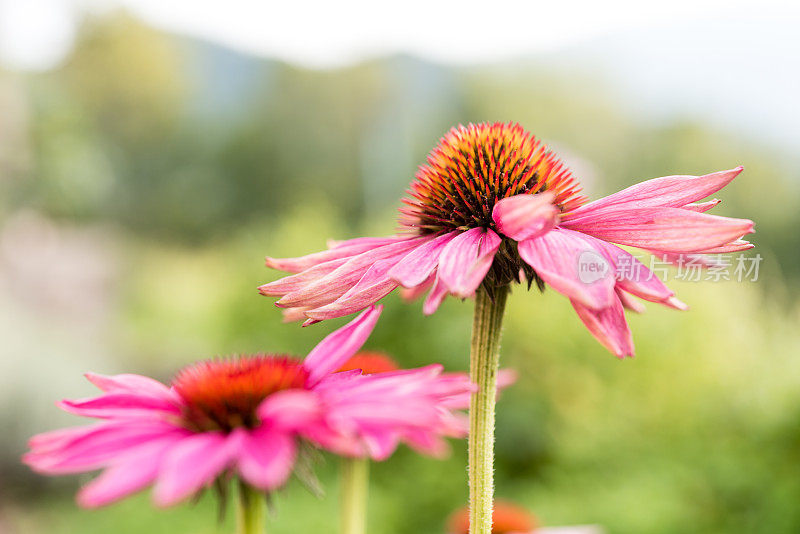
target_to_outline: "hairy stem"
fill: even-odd
[[[508,292],[507,286],[495,290],[493,296],[489,295],[483,287],[479,288],[476,294],[471,345],[470,366],[471,379],[477,386],[477,391],[472,396],[470,406],[469,463],[470,515],[470,534],[491,534],[494,486],[493,487],[495,410],[497,375],[499,366],[499,346],[503,316]]]

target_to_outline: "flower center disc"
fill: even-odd
[[[516,123],[481,123],[451,129],[430,153],[425,164],[420,167],[403,201],[406,205],[401,210],[401,225],[422,234],[453,230],[458,228],[493,227],[492,210],[496,202],[503,198],[520,194],[533,194],[549,191],[556,195],[555,204],[564,212],[573,210],[586,200],[580,195],[580,187],[567,167],[552,154],[547,147]]]
[[[223,430],[228,431],[240,426],[253,427],[259,423],[255,410],[266,397],[280,390],[304,388],[308,374],[298,361],[288,356],[269,355],[235,356],[234,357],[200,362],[181,371],[173,381],[172,386],[186,403],[184,416],[188,425],[199,430]]]

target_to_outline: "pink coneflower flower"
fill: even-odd
[[[282,486],[292,472],[302,442],[326,448],[353,451],[363,446],[362,436],[395,433],[431,432],[442,423],[440,398],[426,389],[435,383],[442,367],[432,366],[407,372],[401,377],[365,376],[360,371],[336,372],[366,341],[380,314],[380,308],[370,308],[350,323],[326,337],[301,361],[285,355],[259,354],[198,362],[180,371],[169,386],[140,375],[103,376],[89,373],[86,377],[103,392],[97,397],[59,403],[64,410],[77,415],[100,419],[98,424],[54,431],[33,437],[24,461],[36,471],[45,474],[69,474],[104,469],[103,473],[79,492],[78,501],[85,508],[106,505],[154,483],[153,501],[160,506],[172,505],[229,476],[237,476],[247,488],[267,492]],[[454,385],[447,393],[455,396],[468,394],[471,386],[463,383]]]
[[[664,284],[620,245],[629,245],[669,257],[741,251],[752,246],[741,238],[754,230],[752,221],[707,215],[719,201],[698,202],[726,186],[742,168],[701,176],[670,176],[647,181],[588,204],[572,174],[544,145],[516,124],[493,123],[455,127],[435,147],[411,184],[400,218],[402,234],[385,238],[359,238],[331,244],[328,250],[298,258],[284,259],[267,258],[267,266],[296,274],[259,287],[262,294],[282,297],[277,303],[292,318],[307,317],[306,324],[353,313],[378,301],[401,285],[409,298],[429,292],[422,308],[427,315],[435,311],[447,295],[476,298],[470,354],[470,377],[478,387],[470,403],[469,465],[471,533],[490,534],[492,526],[494,414],[501,325],[509,286],[513,281],[535,282],[540,289],[549,286],[568,297],[582,322],[601,343],[618,357],[633,356],[633,340],[622,310],[642,308],[634,297],[681,309],[685,307]]]
[[[281,297],[277,305],[287,309],[288,318],[308,318],[308,323],[350,314],[373,304],[401,285],[411,297],[430,290],[422,308],[427,315],[434,312],[447,295],[470,298],[480,286],[490,293],[520,279],[550,287],[567,296],[586,327],[604,346],[619,357],[634,355],[634,347],[622,308],[641,309],[635,297],[679,309],[686,308],[651,271],[618,245],[630,245],[670,258],[741,251],[753,246],[740,238],[754,230],[752,221],[705,214],[720,201],[697,202],[722,189],[742,171],[742,167],[702,176],[670,176],[646,181],[588,204],[578,183],[567,168],[538,140],[517,125],[497,123],[455,127],[441,140],[418,171],[400,213],[401,235],[384,238],[361,238],[332,243],[328,250],[297,258],[284,259],[266,258],[269,267],[297,274],[260,286],[261,294]]]

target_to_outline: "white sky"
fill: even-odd
[[[404,0],[390,4],[376,0],[333,0],[314,2],[260,0],[196,1],[186,0],[0,0],[0,62],[16,68],[45,69],[53,66],[69,51],[80,9],[103,10],[122,5],[152,25],[167,30],[206,38],[240,50],[278,58],[313,67],[331,67],[386,53],[407,52],[443,62],[483,62],[550,50],[618,31],[696,21],[735,20],[747,21],[752,16],[800,20],[800,3],[796,0],[672,0],[661,2],[642,0],[552,0],[547,2],[502,0],[473,2],[467,0],[449,1]]]

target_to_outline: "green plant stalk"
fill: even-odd
[[[369,458],[345,458],[342,463],[341,474],[341,498],[340,515],[341,525],[340,534],[366,534],[366,519],[369,476]]]
[[[263,495],[247,484],[240,481],[239,486],[239,496],[237,512],[237,534],[265,534],[265,500]]]
[[[470,356],[470,378],[477,386],[477,391],[472,395],[469,414],[470,422],[470,431],[468,443],[469,455],[470,529],[470,534],[491,534],[493,505],[494,483],[493,479],[495,414],[497,375],[499,367],[499,347],[503,316],[508,293],[508,287],[498,288],[491,297],[482,286],[476,293]]]

